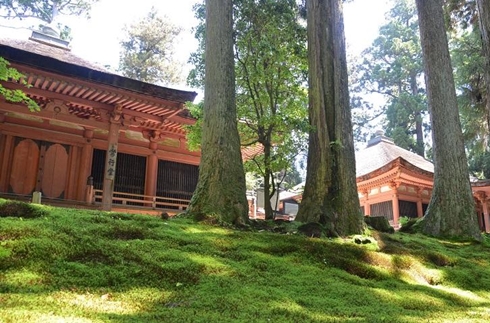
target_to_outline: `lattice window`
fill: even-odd
[[[402,217],[406,217],[415,218],[418,216],[417,213],[417,204],[416,202],[404,201],[400,200],[399,203],[399,216]]]
[[[186,199],[190,199],[197,185],[199,170],[198,166],[174,162],[169,161],[159,160],[158,165],[157,194],[159,196]]]
[[[115,181],[114,186],[114,191],[117,192],[139,194],[143,195],[145,187],[146,165],[146,157],[133,155],[122,153],[118,153],[117,155]],[[91,176],[93,177],[94,189],[103,189],[104,169],[105,166],[106,150],[94,149],[93,155]]]
[[[384,202],[378,203],[371,205],[371,216],[384,216],[390,221],[394,220],[393,219],[393,214],[392,201],[388,201]]]

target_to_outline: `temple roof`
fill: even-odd
[[[194,92],[173,89],[160,86],[139,81],[115,74],[103,67],[76,56],[68,50],[37,41],[6,38],[0,38],[0,56],[13,63],[30,66],[42,70],[93,82],[107,85],[151,96],[181,103],[192,102],[198,94]]]
[[[88,61],[74,54],[69,50],[47,45],[45,44],[28,40],[23,40],[7,38],[2,37],[0,40],[0,44],[4,45],[25,51],[43,56],[52,58],[56,60],[99,71],[109,73],[109,70],[101,66],[94,63]]]
[[[397,146],[391,139],[381,134],[370,140],[367,147],[360,151],[356,152],[356,177],[364,176],[390,163],[398,158],[402,159],[416,167],[428,172],[433,173],[434,171],[434,167],[432,163],[419,155]]]

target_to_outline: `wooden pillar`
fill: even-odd
[[[417,214],[418,218],[420,218],[424,216],[423,209],[423,204],[421,199],[420,197],[417,201]]]
[[[399,209],[399,201],[398,188],[401,184],[397,181],[394,181],[390,183],[390,188],[391,188],[393,192],[392,198],[392,202],[393,222],[393,226],[396,230],[399,226],[399,216],[400,218]]]
[[[92,160],[93,152],[93,146],[91,142],[93,135],[93,129],[85,129],[84,133],[84,137],[86,140],[86,142],[82,148],[81,157],[80,155],[79,172],[77,188],[77,198],[80,202],[86,200],[87,180],[91,173]]]
[[[371,214],[371,204],[368,202],[370,201],[366,201],[364,205],[364,210],[365,216],[370,216]]]
[[[485,226],[483,218],[484,217],[483,210],[479,208],[481,208],[483,206],[479,199],[475,199],[476,208],[478,224],[480,229],[483,231],[485,228]]]
[[[399,224],[399,201],[398,194],[399,193],[395,192],[392,197],[392,201],[393,219],[393,225],[395,229],[398,228]],[[395,189],[396,191],[396,188]]]
[[[14,137],[10,135],[4,135],[2,140],[3,146],[0,152],[0,158],[2,158],[0,170],[0,192],[8,192],[9,178],[8,179],[9,173],[10,163],[12,159],[13,148],[14,142]]]
[[[156,196],[157,184],[158,161],[158,158],[155,151],[153,151],[153,153],[148,156],[147,159],[147,165],[145,183],[145,195]]]
[[[417,189],[417,197],[418,195],[417,204],[417,217],[420,218],[424,216],[423,212],[423,208],[422,197],[423,188],[419,187]]]
[[[483,212],[484,219],[484,223],[485,227],[484,229],[486,233],[490,233],[490,218],[489,211],[488,202],[486,194],[483,193],[479,199],[481,203]]]
[[[117,105],[111,115],[108,138],[108,144],[107,148],[105,165],[103,185],[102,204],[102,210],[110,211],[112,207],[112,200],[114,189],[114,184],[116,172],[116,168],[117,152],[119,133],[122,114],[122,106]]]
[[[362,193],[364,197],[364,215],[366,216],[370,216],[371,214],[371,204],[369,200],[369,194],[368,190],[364,190]]]

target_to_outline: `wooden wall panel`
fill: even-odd
[[[2,169],[7,162],[5,159],[5,162],[3,157],[5,154],[6,136],[0,132],[0,169]]]
[[[31,194],[35,188],[38,169],[40,150],[37,143],[30,139],[24,139],[17,144],[15,148],[12,162],[12,166],[10,174],[10,189],[12,193],[24,195]]]
[[[42,179],[42,189],[43,195],[49,198],[62,198],[64,193],[67,180],[68,162],[68,153],[66,148],[59,144],[53,144],[46,151],[44,163],[44,169]]]
[[[67,170],[68,170],[66,187],[65,192],[65,199],[71,200],[75,200],[77,197],[77,184],[79,169],[79,162],[81,147],[74,146],[69,147],[68,155]]]
[[[2,160],[2,167],[0,167],[0,192],[8,192],[9,188],[10,176],[10,170],[12,162],[13,154],[13,145],[14,138],[10,135],[3,135],[4,140],[2,144],[3,153],[0,156]]]

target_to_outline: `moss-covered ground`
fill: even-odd
[[[274,322],[490,322],[490,238],[486,237],[482,245],[435,239],[415,234],[383,234],[372,232],[369,237],[371,243],[356,244],[353,237],[334,239],[305,237],[295,233],[295,224],[269,224],[260,229],[255,226],[238,230],[194,222],[185,218],[162,219],[157,217],[39,206],[22,210],[27,214],[0,214],[0,322]]]

